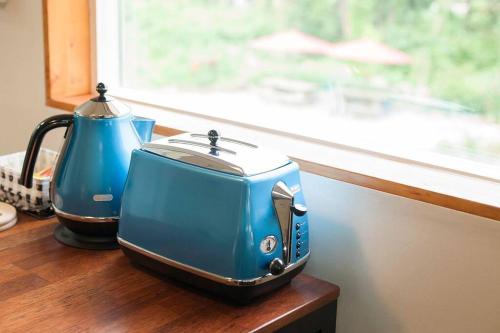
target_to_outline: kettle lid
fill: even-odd
[[[206,134],[184,133],[166,138],[162,138],[148,143],[143,144],[142,149],[168,158],[210,169],[240,176],[250,176],[270,171],[281,167],[290,163],[290,159],[285,155],[265,149],[254,144],[230,138],[223,137],[215,130],[211,130]]]
[[[82,104],[75,109],[75,113],[80,116],[99,119],[106,118],[115,118],[120,117],[131,114],[130,108],[125,104],[108,96],[106,96],[107,88],[104,83],[101,82],[97,84],[96,89],[99,95]]]

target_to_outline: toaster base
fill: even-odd
[[[240,304],[247,304],[253,299],[263,295],[281,287],[287,284],[304,269],[305,264],[299,266],[292,270],[264,283],[250,286],[246,285],[237,286],[222,284],[195,274],[172,266],[158,261],[124,246],[120,246],[124,253],[133,263],[141,265],[154,271],[195,287],[206,291],[212,294],[226,298]]]

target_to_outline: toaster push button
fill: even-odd
[[[300,231],[299,233],[298,231],[296,234],[296,239],[300,239],[301,235]]]
[[[297,258],[300,257],[301,254],[299,250],[298,252],[297,250],[296,255]]]
[[[297,229],[295,230],[300,230],[300,226],[301,228],[300,223],[296,223],[295,228]]]

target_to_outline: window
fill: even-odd
[[[298,133],[305,137],[339,144],[343,146],[500,180],[500,8],[496,2],[484,0],[453,1],[429,0],[420,1],[332,0],[170,0],[117,0],[97,2],[98,77],[110,83],[114,94],[182,110],[207,114],[260,127]]]

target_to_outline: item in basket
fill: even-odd
[[[21,210],[32,212],[36,214],[45,211],[50,208],[51,204],[49,190],[52,170],[57,156],[57,152],[46,149],[41,149],[38,156],[36,168],[37,176],[33,180],[33,187],[29,189],[19,184],[23,163],[25,156],[25,152],[19,152],[7,155],[0,156],[0,202],[5,202],[10,204]]]
[[[34,174],[33,178],[39,179],[43,179],[48,177],[52,177],[53,171],[53,167],[51,166],[49,166],[35,173]]]
[[[14,226],[17,222],[17,213],[15,208],[11,205],[4,203],[0,202],[0,231],[3,231],[8,229]]]

